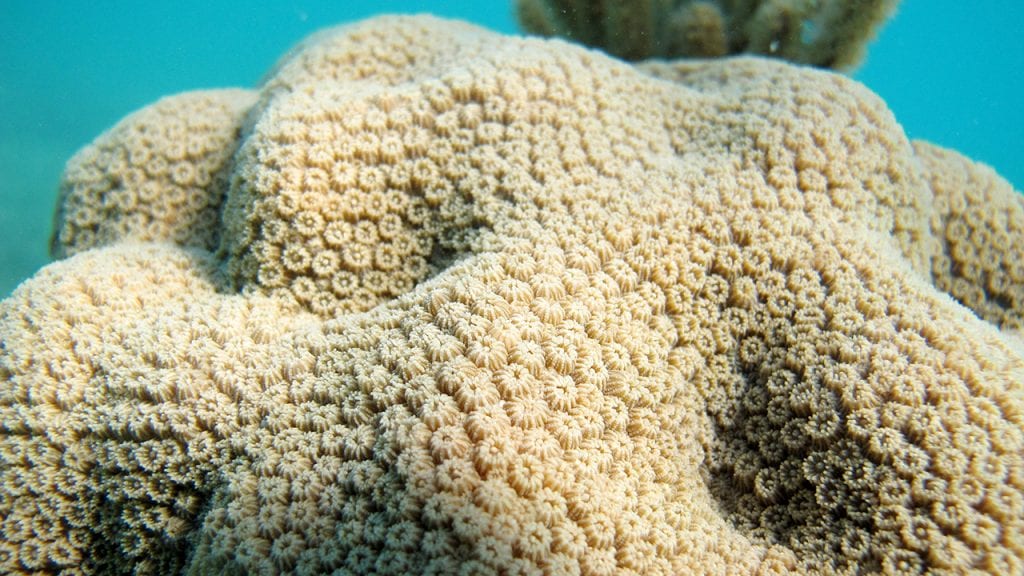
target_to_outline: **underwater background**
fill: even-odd
[[[63,163],[76,151],[127,114],[166,95],[193,89],[254,85],[285,50],[315,29],[385,13],[427,13],[464,19],[504,33],[518,33],[512,0],[356,1],[302,1],[260,2],[189,0],[171,2],[0,0],[0,299],[47,262],[52,213]],[[867,61],[852,75],[884,98],[909,136],[949,147],[993,167],[1019,190],[1024,189],[1024,3],[1019,0],[905,0],[868,50]]]

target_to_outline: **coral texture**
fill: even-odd
[[[244,113],[255,103],[255,93],[243,90],[218,90],[187,93],[166,98],[126,118],[77,154],[68,162],[61,181],[51,252],[57,257],[63,257],[97,246],[128,239],[140,241],[163,241],[212,249],[217,246],[219,209],[225,193],[228,161],[236,146]]]
[[[978,165],[953,152],[922,142],[914,142],[915,153],[924,165],[934,197],[933,227],[936,237],[944,244],[941,253],[933,260],[932,271],[936,286],[976,312],[982,318],[1003,328],[1018,331],[1024,329],[1019,311],[1024,310],[1024,262],[1018,250],[1011,249],[1024,243],[1024,199],[987,166]]]
[[[1024,342],[1012,331],[1021,325],[1021,198],[994,174],[948,151],[908,142],[882,102],[861,86],[838,75],[755,58],[632,66],[563,42],[502,37],[472,26],[425,17],[384,17],[318,34],[287,55],[256,91],[181,95],[140,113],[92,145],[116,159],[71,162],[67,182],[96,182],[138,170],[133,149],[168,159],[182,139],[223,145],[187,156],[206,203],[162,205],[164,230],[144,234],[142,218],[167,200],[140,188],[182,186],[155,174],[116,185],[74,184],[62,199],[81,210],[130,196],[134,210],[111,211],[107,233],[57,235],[68,257],[45,268],[0,305],[0,572],[270,574],[896,574],[1024,571]],[[220,206],[221,230],[196,230],[191,223],[199,205]],[[136,133],[168,134],[170,124],[185,134],[134,143]],[[197,123],[182,121],[189,106],[211,112]]]
[[[520,23],[527,32],[548,36],[560,36],[607,50],[610,54],[630,60],[652,58],[711,57],[742,53],[769,55],[795,62],[842,70],[854,68],[863,58],[866,46],[897,6],[899,0],[517,0],[517,12]]]

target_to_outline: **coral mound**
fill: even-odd
[[[1020,338],[1024,202],[1001,178],[954,153],[908,142],[882,102],[862,86],[837,75],[755,58],[629,65],[563,42],[503,37],[468,25],[425,17],[385,17],[319,33],[285,56],[258,89],[174,95],[128,118],[74,158],[63,181],[54,250],[69,257],[45,268],[0,305],[0,571],[5,573],[158,574],[556,574],[1021,573],[1024,569],[1024,347]]]

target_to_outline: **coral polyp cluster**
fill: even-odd
[[[563,42],[503,37],[471,26],[424,17],[386,17],[322,32],[287,54],[258,89],[174,95],[128,118],[74,157],[65,175],[55,243],[63,259],[43,269],[0,304],[0,571],[5,573],[154,574],[815,574],[1020,573],[1024,568],[1024,344],[1020,337],[1024,201],[1003,179],[953,152],[908,141],[880,99],[843,76],[758,58],[631,65]],[[999,203],[998,216],[975,204]]]

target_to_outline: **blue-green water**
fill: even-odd
[[[316,29],[385,12],[425,12],[469,20],[505,33],[517,32],[511,0],[333,2],[329,1],[221,2],[190,0],[171,2],[0,0],[0,298],[49,260],[46,250],[58,177],[69,155],[128,113],[165,95],[191,89],[231,86],[252,86],[268,67],[292,44]],[[1020,101],[1024,90],[1024,3],[1014,0],[904,0],[896,17],[884,29],[856,77],[884,97],[911,137],[930,140],[992,165],[1019,189],[1024,188],[1024,108]]]

